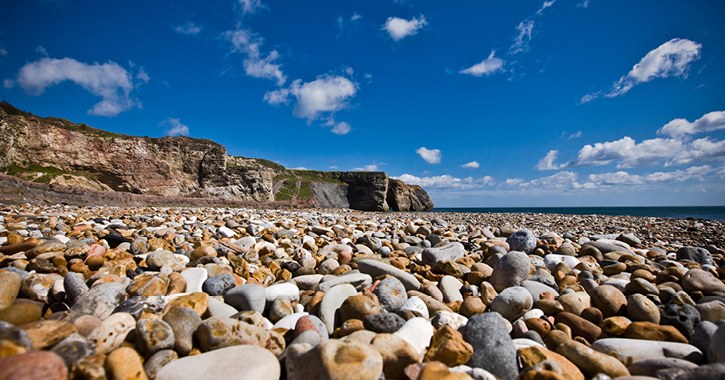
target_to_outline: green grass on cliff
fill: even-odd
[[[313,193],[311,187],[311,182],[324,182],[338,184],[344,184],[337,178],[338,174],[335,172],[327,172],[307,170],[287,170],[285,173],[275,176],[273,180],[275,184],[284,180],[284,185],[275,193],[275,200],[279,201],[290,200],[307,200],[313,198]]]
[[[32,179],[32,182],[43,183],[49,183],[56,177],[62,175],[69,176],[67,175],[83,176],[90,180],[100,182],[94,174],[84,171],[75,171],[69,172],[58,168],[47,166],[43,166],[35,164],[31,164],[26,167],[13,163],[6,168],[5,167],[6,174],[25,179],[29,173],[42,173],[39,177]]]

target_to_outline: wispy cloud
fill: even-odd
[[[197,35],[201,33],[202,29],[201,27],[190,21],[186,23],[181,25],[176,26],[174,29],[177,33],[185,35]]]
[[[459,71],[459,73],[464,74],[472,75],[478,77],[484,75],[488,76],[499,71],[503,71],[503,67],[505,62],[503,59],[495,57],[495,50],[492,50],[490,54],[486,59],[479,63],[469,68]]]
[[[15,82],[25,90],[26,94],[38,96],[42,94],[46,88],[56,85],[64,81],[74,82],[92,94],[101,97],[101,101],[88,110],[89,115],[105,116],[110,117],[135,107],[140,107],[140,101],[131,97],[131,93],[139,86],[148,81],[148,75],[144,73],[144,77],[139,81],[134,82],[134,77],[126,69],[114,62],[86,64],[71,58],[56,59],[46,57],[36,61],[26,63],[19,71],[15,80],[6,79],[3,84],[7,88],[12,87]],[[144,69],[140,68],[139,74]]]
[[[479,168],[480,166],[480,164],[478,162],[474,161],[467,163],[463,165],[461,165],[461,167],[466,168]]]
[[[420,147],[420,148],[416,150],[416,153],[422,157],[427,163],[432,164],[436,164],[441,162],[442,156],[440,149],[428,149],[424,147]]]
[[[268,8],[266,4],[265,4],[260,0],[238,0],[239,6],[243,15],[254,14],[260,11]]]
[[[685,119],[679,118],[671,121],[657,131],[657,135],[664,135],[676,138],[684,138],[690,135],[705,132],[710,132],[725,129],[725,111],[714,111],[705,115],[691,123]]]
[[[514,42],[510,48],[508,53],[511,54],[526,53],[529,49],[529,43],[532,37],[532,33],[535,25],[535,21],[526,19],[528,20],[521,21],[516,27],[518,33],[514,39]]]
[[[601,96],[612,98],[626,94],[630,90],[638,84],[645,83],[657,78],[665,78],[671,76],[686,78],[691,63],[699,58],[702,45],[693,41],[686,39],[675,38],[666,42],[648,53],[633,67],[631,71],[612,84],[609,90],[587,94],[582,97],[580,103],[587,103]]]
[[[542,6],[536,13],[537,16],[542,16],[545,9],[550,7],[554,4],[556,0],[553,0],[549,1],[545,1]]]
[[[386,22],[382,27],[395,42],[399,41],[406,37],[415,35],[421,29],[428,24],[424,16],[420,15],[419,17],[408,20],[396,17],[389,17]]]
[[[336,27],[338,28],[338,32],[337,39],[344,35],[348,35],[361,23],[362,16],[356,12],[353,12],[352,16],[346,18],[341,15],[340,14],[336,20]]]
[[[283,73],[281,69],[281,65],[275,61],[280,58],[280,54],[275,50],[270,51],[265,58],[261,52],[261,47],[264,42],[264,39],[247,29],[242,28],[231,31],[224,32],[224,36],[232,45],[232,51],[244,53],[247,57],[243,62],[243,66],[247,75],[252,77],[276,80],[278,86],[282,86],[286,81],[287,77]]]
[[[170,127],[165,130],[165,136],[175,136],[182,135],[189,136],[189,130],[188,126],[184,125],[185,124],[180,123],[179,118],[173,118],[169,117],[160,123],[159,125],[166,126]]]

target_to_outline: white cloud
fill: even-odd
[[[351,126],[347,123],[343,121],[335,124],[331,131],[332,133],[340,135],[344,135],[350,132],[351,130]]]
[[[293,113],[296,117],[305,118],[310,122],[321,117],[325,114],[332,115],[348,106],[348,99],[354,96],[359,88],[359,84],[351,81],[347,77],[328,75],[323,75],[311,82],[304,83],[299,79],[294,81],[288,89],[282,89],[266,93],[264,99],[268,104],[277,105],[281,103],[287,104],[289,101],[289,95],[294,95],[297,101],[294,107]]]
[[[150,79],[149,75],[146,73],[143,67],[140,67],[138,72],[135,78],[140,80],[144,83],[148,83],[148,82]]]
[[[0,46],[0,56],[6,56],[8,53],[5,47],[1,45]]]
[[[298,167],[294,168],[291,168],[291,170],[309,170],[308,168],[304,167]]]
[[[593,145],[585,145],[572,160],[559,167],[569,167],[596,166],[605,165],[615,160],[619,160],[617,167],[621,168],[634,167],[653,165],[659,162],[674,157],[672,156],[683,149],[683,145],[680,141],[672,139],[663,139],[659,138],[644,140],[638,144],[630,137],[626,136],[621,139],[611,142],[597,143]]]
[[[683,138],[689,135],[705,132],[710,132],[725,129],[725,111],[716,111],[706,114],[694,122],[690,123],[685,119],[679,118],[671,121],[657,131],[657,135],[667,135],[676,138]]]
[[[678,170],[671,172],[657,172],[644,175],[635,175],[622,171],[609,173],[595,174],[588,175],[588,180],[598,186],[635,185],[639,185],[660,183],[681,182],[694,179],[702,181],[706,175],[714,171],[714,169],[708,165],[693,167],[683,170]]]
[[[582,131],[577,131],[569,136],[568,139],[574,139],[579,138],[583,135]]]
[[[173,118],[169,117],[160,123],[159,125],[167,125],[170,127],[165,130],[165,136],[175,136],[182,135],[189,136],[189,129],[187,125],[181,124],[178,118]]]
[[[277,81],[277,85],[281,86],[285,83],[287,78],[283,73],[281,69],[281,65],[275,62],[279,58],[279,54],[276,50],[272,50],[265,58],[261,55],[260,48],[264,41],[263,39],[255,34],[251,30],[243,29],[239,29],[232,31],[228,31],[224,33],[225,38],[233,45],[233,51],[244,53],[248,56],[243,62],[243,66],[247,75],[258,78],[263,78]]]
[[[44,47],[40,46],[39,45],[37,49],[36,47],[36,52],[37,52],[44,56],[44,57],[48,57],[48,55],[47,51]]]
[[[403,38],[417,34],[420,29],[427,25],[427,21],[422,14],[420,17],[407,20],[396,17],[389,17],[384,25],[381,29],[385,30],[394,41],[399,41]]]
[[[378,170],[378,166],[374,164],[370,165],[367,165],[361,168],[353,168],[354,171],[376,171]]]
[[[702,45],[693,41],[686,39],[674,38],[646,54],[632,69],[628,74],[620,78],[617,82],[613,83],[609,91],[603,93],[602,91],[586,95],[581,99],[581,103],[586,103],[602,95],[612,98],[626,94],[630,89],[639,84],[648,82],[656,78],[665,78],[670,76],[681,77],[686,77],[691,63],[699,58]]]
[[[688,164],[694,161],[711,161],[725,157],[725,141],[718,141],[708,137],[695,140],[688,144],[684,148],[674,152],[674,157],[665,164],[665,166]]]
[[[543,15],[543,11],[547,8],[552,6],[555,2],[557,0],[552,0],[550,1],[544,1],[543,5],[542,6],[536,13],[537,16],[539,16]]]
[[[336,25],[339,30],[337,37],[338,38],[345,34],[346,30],[348,31],[348,34],[359,25],[362,16],[355,11],[352,16],[347,20],[341,15],[339,15],[336,21]]]
[[[479,63],[469,68],[459,71],[459,73],[463,74],[467,74],[479,77],[485,74],[487,76],[497,72],[498,71],[503,71],[503,66],[505,62],[503,59],[495,57],[495,49],[490,54],[486,59]]]
[[[466,168],[479,168],[480,166],[480,164],[478,162],[474,161],[467,163],[463,165],[461,165],[461,167]]]
[[[10,89],[15,86],[15,82],[11,79],[6,78],[6,79],[3,80],[3,87],[6,89]]]
[[[112,61],[102,64],[95,63],[91,64],[83,63],[71,58],[55,59],[46,57],[34,62],[26,63],[19,71],[15,82],[20,86],[30,95],[41,95],[46,88],[67,80],[74,82],[94,95],[102,97],[101,101],[88,111],[89,115],[108,116],[115,116],[119,113],[140,105],[139,101],[131,98],[130,94],[137,87],[133,82],[133,77],[126,69]]]
[[[415,151],[419,155],[429,164],[436,164],[441,162],[441,151],[438,149],[432,149],[430,150],[424,147],[419,148]]]
[[[496,183],[493,177],[487,176],[476,179],[469,177],[463,179],[457,178],[447,175],[428,177],[419,177],[408,174],[404,174],[400,176],[390,178],[401,180],[408,184],[418,185],[424,188],[446,189],[453,190],[465,190],[481,188],[488,186],[492,186]]]
[[[197,35],[201,33],[202,29],[201,27],[192,22],[188,22],[185,24],[176,26],[174,29],[177,33],[187,35]]]
[[[363,18],[362,17],[362,16],[356,12],[355,11],[351,17],[351,21],[355,21]]]
[[[258,10],[262,10],[268,8],[261,0],[238,0],[238,2],[244,15],[249,14],[255,14]]]
[[[559,165],[553,163],[556,159],[558,155],[558,150],[552,150],[547,153],[547,155],[539,161],[536,167],[537,170],[554,170],[559,169]]]
[[[585,0],[578,4],[577,3],[577,7],[588,8],[590,0]]]
[[[334,166],[329,166],[328,169],[338,169],[338,167],[333,165]]]
[[[523,52],[527,52],[529,49],[528,45],[532,37],[533,28],[535,24],[533,20],[524,20],[517,25],[518,35],[514,38],[514,43],[509,50],[509,54],[515,54]]]

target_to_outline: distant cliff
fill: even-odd
[[[226,155],[226,147],[212,141],[181,136],[157,138],[128,136],[105,131],[53,117],[43,118],[17,109],[5,101],[0,106],[0,172],[38,183],[84,188],[99,191],[109,191],[178,198],[204,198],[246,202],[303,201],[321,208],[350,208],[369,211],[419,211],[433,209],[433,202],[422,188],[389,178],[382,172],[327,172],[287,169],[271,161]]]

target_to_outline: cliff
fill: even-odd
[[[53,117],[43,118],[17,109],[5,101],[0,106],[0,172],[37,183],[102,191],[177,198],[200,198],[242,202],[298,201],[323,208],[350,208],[369,211],[416,211],[433,209],[433,202],[422,188],[391,179],[384,172],[325,172],[287,169],[280,165],[266,160],[227,155],[225,147],[213,141],[182,136],[157,138],[129,136],[105,131]]]

